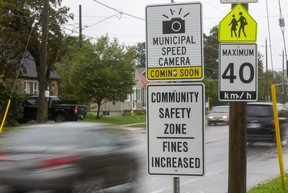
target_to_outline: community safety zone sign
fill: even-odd
[[[176,175],[199,176],[204,175],[204,116],[205,118],[204,109],[204,86],[202,83],[188,84],[174,84],[147,85],[147,125],[148,147],[148,169],[149,174],[162,175]]]
[[[179,80],[183,81],[188,80],[203,80],[203,57],[202,9],[201,3],[169,3],[171,4],[155,5],[150,5],[146,7],[146,53],[147,79],[152,81],[155,80]]]

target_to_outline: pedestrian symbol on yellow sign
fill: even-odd
[[[221,21],[219,25],[219,29],[218,38],[219,42],[255,42],[257,38],[257,24],[254,19],[250,16],[246,9],[240,4],[237,4],[231,11],[231,12],[227,14],[225,18]]]

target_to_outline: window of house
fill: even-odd
[[[127,97],[126,101],[132,101],[133,99],[133,93],[129,93],[128,95],[127,93]]]
[[[136,90],[136,99],[137,101],[141,101],[142,100],[141,95],[142,97],[141,90],[142,89],[138,88]]]
[[[127,95],[127,97],[126,101],[132,101],[130,102],[134,101],[132,100],[141,101],[142,97],[141,93],[141,89],[139,88],[133,88],[133,92]]]
[[[39,90],[38,81],[25,81],[24,84],[24,92],[28,94],[34,94],[34,95],[38,94]]]

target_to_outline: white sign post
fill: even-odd
[[[204,119],[205,115],[204,100],[204,86],[202,83],[178,84],[163,84],[159,85],[155,84],[148,85],[147,90],[148,95],[147,96],[147,122],[148,144],[148,170],[149,174],[166,175],[171,175],[204,176]]]
[[[222,0],[219,2],[224,3],[256,3],[259,1],[257,0]]]
[[[147,78],[149,81],[170,80],[180,81],[202,80],[204,77],[203,73],[204,71],[203,53],[202,12],[202,3],[172,3],[174,4],[148,5],[146,8],[146,54]]]
[[[256,101],[258,98],[258,81],[257,52],[257,44],[219,44],[219,59],[220,57],[219,74],[220,81],[219,88],[219,101]]]

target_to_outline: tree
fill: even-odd
[[[206,87],[206,100],[208,103],[208,98],[209,96],[210,107],[215,105],[219,105],[224,103],[218,100],[218,81],[219,83],[218,72],[219,65],[218,56],[218,48],[219,44],[218,37],[218,27],[214,26],[210,31],[209,35],[204,34],[204,73],[205,77],[203,81],[205,83]]]
[[[132,93],[132,88],[135,83],[134,77],[135,67],[134,61],[135,57],[135,53],[132,49],[128,49],[126,52],[124,47],[119,45],[116,39],[111,43],[107,35],[99,38],[97,42],[94,47],[94,51],[86,54],[85,60],[81,61],[81,65],[77,66],[75,69],[73,77],[77,78],[79,85],[77,89],[80,94],[89,96],[93,102],[97,104],[97,118],[100,118],[100,108],[103,103],[107,101],[113,101],[111,102],[119,101],[123,101],[127,98],[127,94]]]
[[[141,42],[143,43],[138,43],[134,46],[129,47],[129,49],[134,49],[136,52],[136,66],[137,68],[146,67],[145,58],[146,57],[145,52],[145,42]]]
[[[79,88],[79,83],[78,78],[73,76],[73,72],[75,72],[75,68],[90,60],[93,60],[95,56],[94,50],[94,46],[89,39],[84,39],[82,42],[82,48],[79,47],[79,37],[66,36],[64,40],[64,44],[65,46],[63,50],[64,55],[61,60],[57,65],[57,72],[62,78],[59,92],[62,99],[72,98],[77,101],[81,103],[87,104],[91,102],[90,98],[80,92],[75,88]]]
[[[218,47],[219,43],[218,38],[218,28],[219,27],[215,26],[210,30],[210,32],[209,36],[208,36],[204,34],[204,63],[205,61],[204,75],[209,79],[214,80],[218,79]]]
[[[50,71],[54,69],[54,64],[61,58],[61,50],[63,46],[62,42],[63,36],[61,28],[61,25],[68,21],[68,18],[72,18],[72,15],[68,15],[69,8],[65,7],[60,7],[62,0],[49,0],[48,14],[50,18],[47,18],[48,25],[47,50],[48,50],[47,57],[47,66],[41,68],[45,68],[44,77],[47,79],[40,81],[40,79],[43,75],[38,74],[41,72],[40,63],[41,54],[40,50],[41,42],[41,37],[43,33],[42,25],[41,24],[44,17],[42,17],[43,5],[44,0],[39,1],[27,0],[23,0],[21,1],[5,1],[2,5],[2,9],[1,9],[3,16],[0,20],[1,29],[0,38],[0,74],[4,74],[4,78],[15,78],[15,73],[19,68],[21,59],[26,55],[26,51],[30,52],[34,58],[36,64],[39,81],[39,91],[41,91],[40,95],[44,95],[42,87],[49,82]],[[45,113],[39,117],[41,117],[38,122],[46,121],[44,119]],[[38,112],[45,111],[45,107],[42,105]],[[44,98],[40,96],[40,100],[44,100]]]

